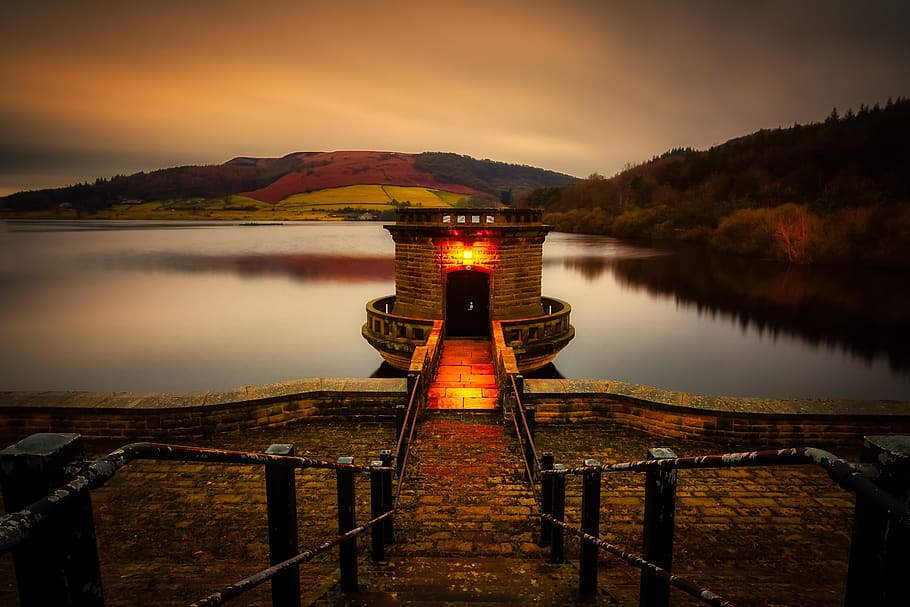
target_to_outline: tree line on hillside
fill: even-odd
[[[578,181],[577,178],[556,172],[525,165],[512,164],[488,160],[479,160],[468,156],[451,153],[435,152],[426,152],[416,155],[414,162],[415,169],[429,173],[439,182],[465,185],[499,200],[505,204],[511,204],[513,196],[526,195],[538,188],[562,186]]]
[[[107,208],[124,201],[149,201],[167,199],[219,198],[264,187],[279,177],[300,167],[302,161],[295,153],[281,158],[267,159],[237,158],[221,165],[184,166],[126,175],[118,175],[110,179],[99,178],[93,183],[85,183],[59,188],[20,192],[6,197],[4,206],[16,211],[42,211],[54,209],[64,204],[69,205],[81,212],[90,212]]]
[[[221,198],[241,192],[256,190],[268,185],[289,172],[303,169],[310,175],[317,168],[327,165],[328,161],[305,160],[314,153],[294,153],[281,158],[236,158],[221,165],[185,166],[113,177],[60,188],[21,192],[8,196],[3,202],[5,207],[15,211],[48,211],[66,204],[81,212],[90,212],[107,208],[124,201],[147,201],[167,199]],[[490,206],[498,202],[506,205],[540,187],[563,186],[578,180],[574,177],[534,167],[482,160],[456,154],[429,152],[415,156],[415,169],[433,174],[436,181],[469,186],[478,193],[465,198],[464,206]]]
[[[857,262],[884,265],[908,265],[910,257],[910,157],[910,100],[900,98],[884,105],[864,106],[841,115],[835,108],[824,122],[760,131],[702,151],[686,148],[675,149],[638,166],[630,167],[609,179],[596,174],[577,184],[537,189],[528,198],[528,204],[546,209],[544,219],[562,231],[612,235],[623,238],[684,240],[704,243],[722,251],[799,263],[834,263]]]

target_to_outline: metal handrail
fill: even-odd
[[[600,538],[586,533],[580,529],[569,525],[551,515],[543,514],[540,517],[564,529],[584,541],[592,543],[625,561],[630,565],[647,571],[654,576],[662,578],[675,587],[707,604],[714,605],[718,607],[736,607],[734,603],[711,591],[698,586],[686,579],[675,575],[663,568]]]
[[[151,460],[192,462],[199,461],[243,465],[276,465],[293,468],[350,469],[356,472],[369,472],[372,468],[350,464],[340,464],[296,456],[288,456],[154,443],[132,443],[115,450],[108,455],[81,466],[71,480],[19,511],[6,514],[0,517],[0,555],[8,552],[23,542],[29,535],[34,526],[61,509],[76,496],[102,486],[115,475],[118,470],[131,462],[144,459]]]
[[[530,447],[530,451],[532,455],[531,462],[526,456],[526,451],[522,448],[522,461],[524,465],[528,480],[528,484],[531,489],[538,511],[542,511],[541,500],[536,484],[533,479],[535,470],[539,470],[539,459],[533,437],[525,415],[523,404],[520,397],[520,392],[516,384],[514,375],[510,374],[508,377],[515,400],[515,405],[512,409],[512,419],[516,431],[516,435],[520,441],[527,441]],[[519,414],[521,418],[521,423],[519,424],[518,418]]]
[[[405,447],[404,454],[399,468],[400,472],[396,488],[395,496],[393,502],[393,510],[397,510],[402,488],[407,475],[407,464],[410,453],[410,446],[412,442],[416,428],[418,401],[418,395],[424,375],[422,373],[417,375],[416,380],[410,394],[404,422],[395,450],[396,458],[400,454],[403,446]],[[405,434],[407,434],[407,440],[405,443]]]
[[[677,470],[769,466],[816,465],[824,469],[832,480],[844,489],[854,492],[868,504],[886,514],[890,520],[906,529],[910,529],[910,507],[888,493],[862,470],[831,453],[822,449],[805,447],[689,457],[656,457],[652,459],[602,465],[595,460],[589,460],[581,467],[540,470],[546,486],[554,479],[568,475],[599,475],[605,472],[646,472],[649,476],[646,492],[653,486],[659,487],[667,479],[666,475]],[[658,564],[624,550],[600,539],[596,524],[586,532],[584,528],[587,504],[582,503],[582,529],[570,526],[556,516],[542,511],[539,518],[548,525],[554,525],[573,534],[589,545],[594,545],[626,561],[629,565],[640,568],[645,573],[685,592],[708,604],[729,607],[733,603],[684,579],[674,576],[669,570],[669,561]],[[654,516],[668,516],[666,508]],[[591,507],[596,512],[599,507],[598,499]],[[652,543],[651,549],[661,550]],[[669,517],[673,516],[671,502]],[[669,532],[672,543],[672,525]],[[553,554],[562,554],[560,548]],[[645,554],[650,554],[646,545]],[[664,481],[656,480],[659,475]],[[674,500],[671,492],[669,500]]]
[[[642,472],[662,470],[697,469],[735,467],[776,466],[813,464],[825,469],[830,477],[842,488],[861,494],[887,513],[890,518],[902,526],[910,528],[910,508],[884,491],[868,476],[846,461],[827,451],[817,448],[804,447],[776,450],[768,450],[693,457],[683,457],[647,460],[602,465],[593,468],[602,472]],[[592,467],[579,467],[565,470],[542,471],[543,474],[583,474],[590,471]]]
[[[320,554],[360,535],[372,527],[388,518],[394,514],[394,510],[385,513],[333,539],[312,548],[298,552],[298,554],[286,560],[259,571],[252,575],[227,586],[220,591],[208,595],[191,604],[190,607],[205,607],[219,605],[249,591],[288,569],[301,563],[308,562]]]

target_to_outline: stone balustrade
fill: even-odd
[[[434,325],[434,320],[397,315],[393,312],[396,299],[395,295],[375,298],[366,304],[367,321],[362,328],[362,335],[382,356],[388,362],[398,369],[408,369],[414,349],[426,344]]]
[[[538,369],[553,360],[561,349],[573,339],[575,334],[574,328],[570,323],[571,306],[567,302],[554,298],[542,297],[541,302],[544,314],[540,316],[500,321],[501,328],[505,345],[513,349],[522,372]]]

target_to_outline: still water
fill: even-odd
[[[380,371],[381,359],[359,335],[368,299],[394,293],[394,244],[379,223],[300,223],[252,227],[218,223],[176,222],[5,222],[0,229],[0,390],[77,390],[167,392],[222,389],[320,376],[369,376]],[[553,372],[572,378],[614,379],[701,394],[910,400],[910,309],[904,273],[796,268],[714,255],[698,249],[666,250],[636,246],[609,238],[552,233],[544,247],[543,294],[571,302],[577,337],[557,358]]]

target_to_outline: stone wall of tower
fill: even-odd
[[[551,228],[542,224],[530,224],[484,226],[478,229],[445,227],[440,225],[402,225],[386,226],[395,241],[395,276],[396,298],[394,313],[398,315],[439,320],[445,316],[446,289],[445,278],[449,271],[468,268],[489,273],[491,286],[490,311],[492,320],[509,320],[540,316],[543,312],[541,301],[542,248],[545,238]],[[466,249],[472,250],[473,258],[467,261],[463,256]]]
[[[439,268],[437,246],[432,237],[423,235],[409,235],[398,232],[394,235],[395,245],[395,276],[396,298],[394,313],[399,315],[421,318],[443,318],[443,287]]]
[[[493,320],[503,320],[525,318],[543,314],[541,300],[542,248],[548,229],[530,231],[512,232],[504,234],[499,244],[499,266],[494,277],[491,310]]]

